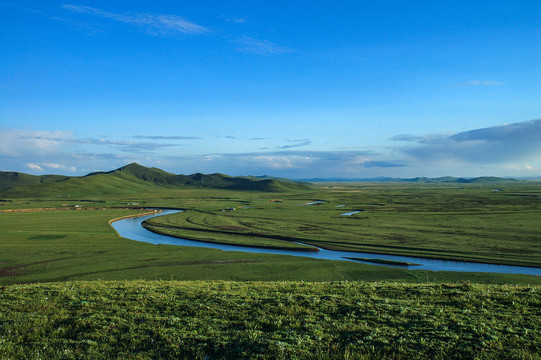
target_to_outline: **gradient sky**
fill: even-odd
[[[60,1],[0,0],[0,170],[42,174],[82,175],[97,170],[110,170],[134,162],[179,174],[222,172],[231,175],[269,175],[296,178],[322,177],[502,176],[528,177],[541,175],[541,4],[540,0],[478,1],[204,1]]]

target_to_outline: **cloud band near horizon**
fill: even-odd
[[[6,129],[0,132],[0,160],[2,170],[40,172],[55,170],[83,171],[110,170],[134,161],[178,173],[219,172],[235,175],[270,175],[297,178],[322,177],[352,177],[391,176],[397,177],[458,175],[537,176],[541,175],[541,119],[466,131],[454,134],[396,135],[390,139],[405,144],[392,147],[364,148],[349,150],[303,150],[294,148],[311,146],[312,139],[287,140],[289,144],[262,151],[257,149],[260,141],[273,141],[263,137],[249,139],[256,151],[248,152],[230,152],[186,153],[183,141],[204,139],[193,136],[167,135],[137,135],[133,137],[152,141],[128,141],[109,139],[78,138],[70,131],[31,131],[15,129]],[[485,173],[459,174],[454,172],[464,168]]]

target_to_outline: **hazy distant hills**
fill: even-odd
[[[519,181],[515,179],[496,177],[484,177],[468,178],[445,176],[447,177],[430,178],[426,177],[404,178],[383,177],[365,178],[340,178],[336,177],[326,178],[299,179],[298,181],[311,182],[401,182],[424,183],[491,183],[511,181]]]
[[[157,168],[150,168],[142,166],[137,163],[133,163],[108,172],[96,172],[83,176],[72,177],[57,175],[49,175],[37,176],[13,172],[0,172],[0,197],[6,198],[15,197],[52,196],[83,196],[128,194],[156,190],[163,188],[201,188],[260,191],[269,192],[280,192],[309,189],[307,185],[296,182],[286,182],[273,179],[260,179],[253,177],[233,177],[221,174],[213,174],[207,175],[198,173],[190,175],[176,175]]]

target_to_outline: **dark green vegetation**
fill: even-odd
[[[27,186],[29,185],[34,186],[39,184],[52,182],[56,182],[64,180],[68,178],[67,176],[57,175],[48,175],[36,176],[22,173],[14,172],[0,172],[0,190],[7,189],[16,186]]]
[[[165,282],[126,281],[122,282],[72,282],[34,285],[12,285],[0,290],[0,351],[3,359],[122,359],[131,358],[242,359],[246,358],[279,359],[314,358],[327,359],[532,359],[541,357],[541,301],[539,287],[461,284],[453,285],[344,282],[310,283],[294,282]]]
[[[156,168],[149,168],[133,163],[110,172],[95,172],[82,177],[34,176],[25,174],[0,172],[0,198],[22,198],[52,196],[72,197],[110,195],[114,196],[161,191],[168,189],[189,188],[208,188],[213,189],[246,190],[269,192],[300,190],[307,189],[306,185],[294,182],[285,182],[272,179],[258,179],[254,177],[232,177],[221,174],[206,175],[202,174],[184,175],[175,175]]]
[[[392,265],[399,266],[414,266],[419,264],[417,264],[408,262],[392,260],[384,259],[374,259],[368,258],[352,257],[348,257],[348,259],[364,262],[380,264]]]

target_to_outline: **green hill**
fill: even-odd
[[[309,187],[303,184],[285,182],[269,179],[260,180],[255,178],[239,177],[233,177],[222,174],[204,174],[198,173],[190,175],[176,175],[157,168],[144,167],[135,162],[117,169],[106,172],[96,172],[78,177],[71,177],[56,175],[33,176],[28,174],[0,172],[0,197],[6,198],[51,196],[56,197],[74,197],[119,194],[131,194],[167,188],[202,188],[247,191],[281,192],[308,189]]]
[[[23,185],[34,185],[44,183],[54,182],[64,180],[68,178],[67,176],[57,175],[46,175],[38,176],[32,175],[16,172],[0,172],[0,190],[6,189],[14,186]]]

